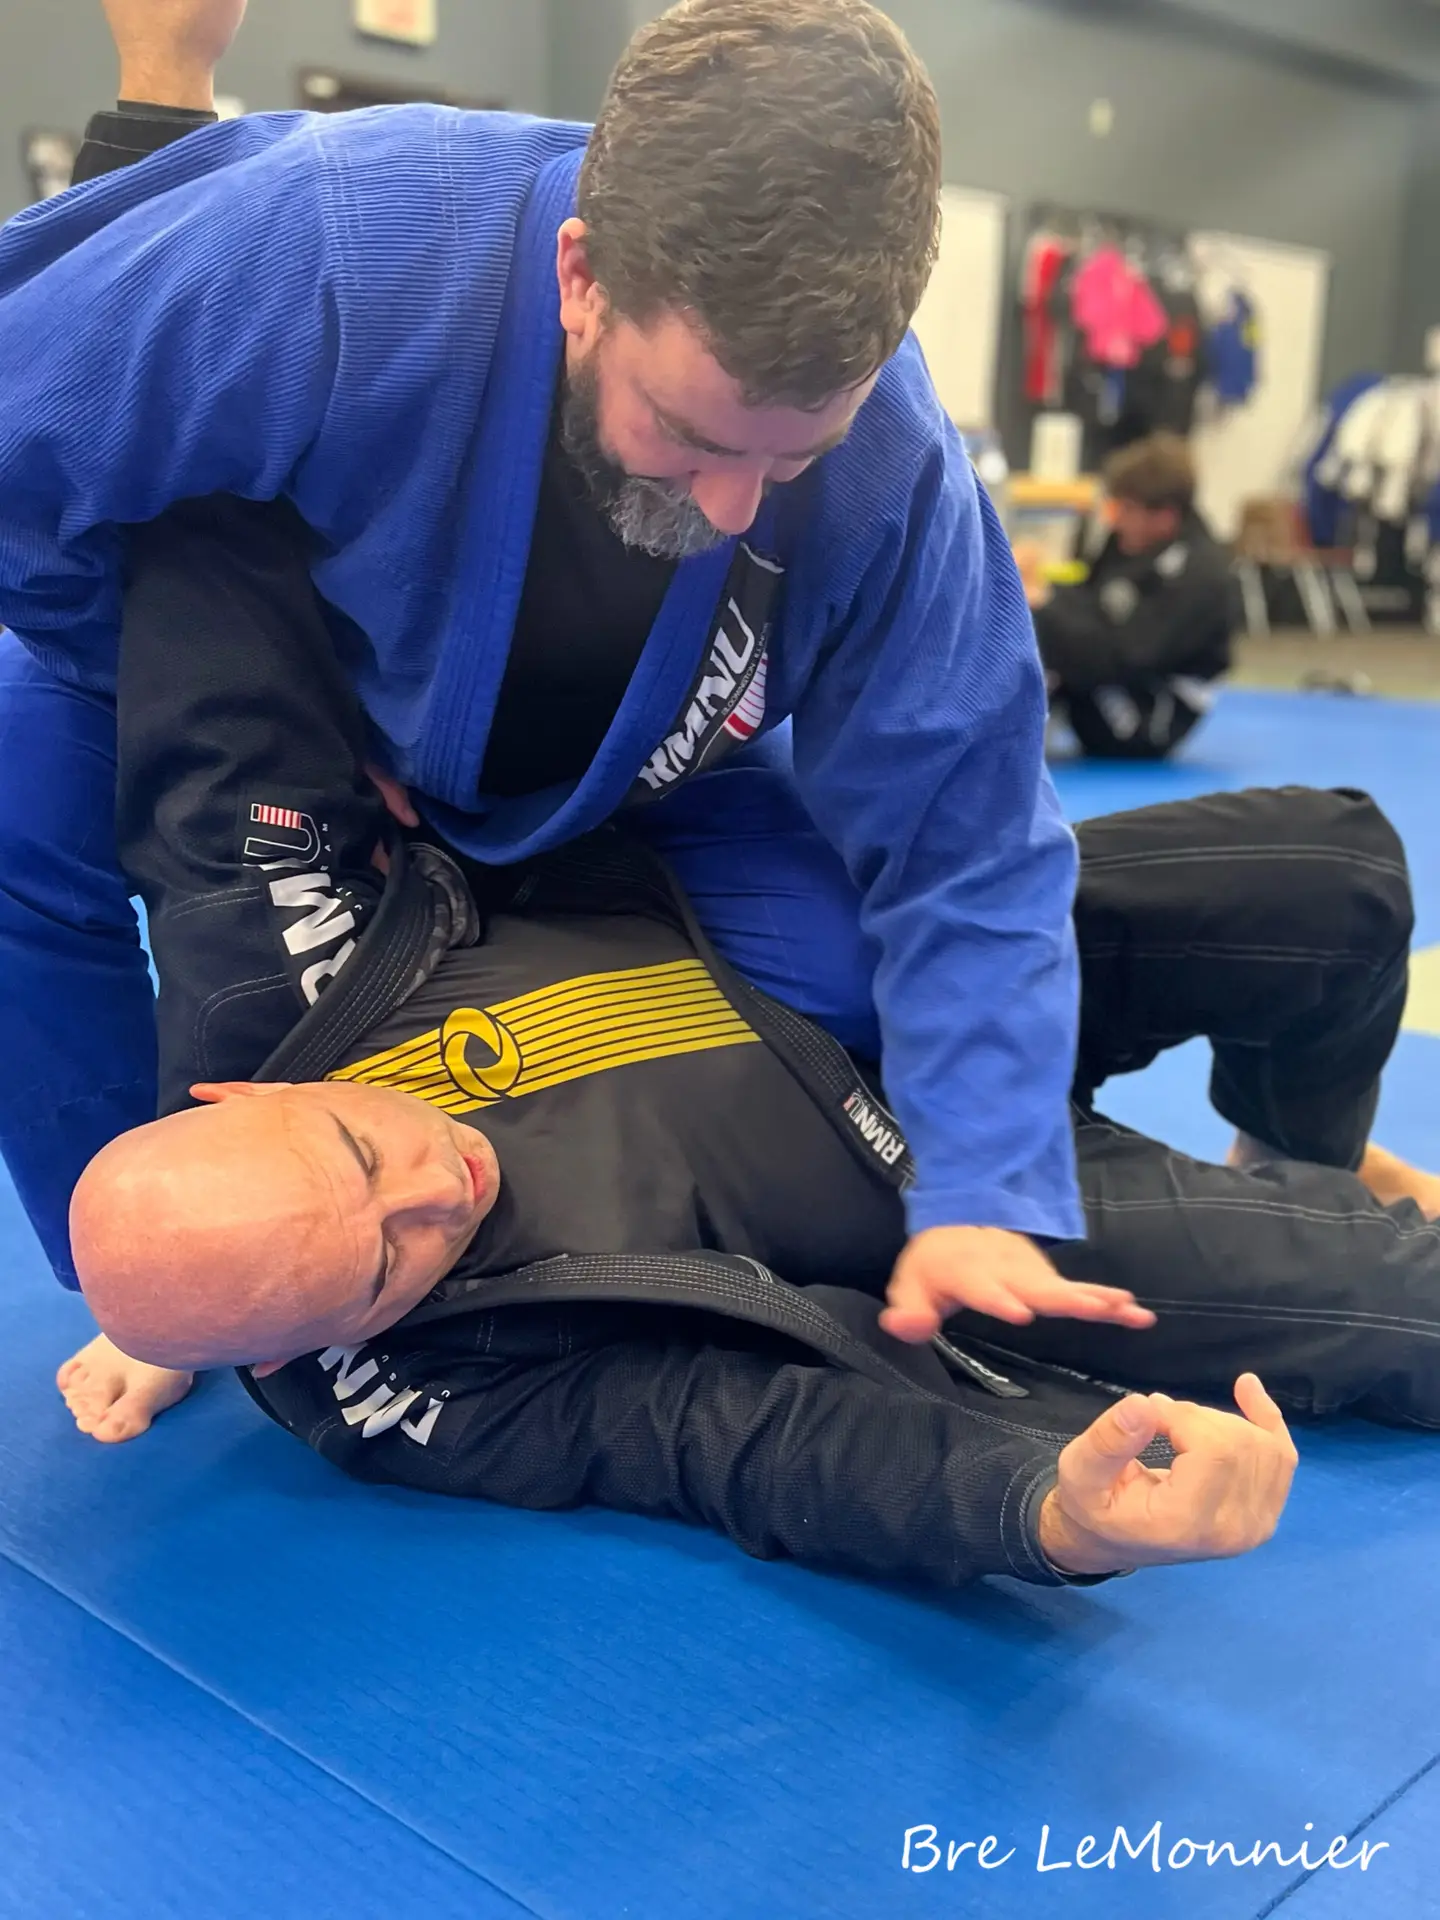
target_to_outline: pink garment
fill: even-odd
[[[1108,246],[1099,248],[1077,271],[1072,294],[1072,313],[1091,361],[1114,370],[1134,368],[1143,352],[1162,338],[1167,328],[1167,315],[1143,274],[1134,269],[1118,249]]]

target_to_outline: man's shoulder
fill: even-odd
[[[1192,512],[1182,526],[1178,543],[1184,547],[1187,558],[1186,570],[1192,579],[1228,580],[1232,572],[1232,557],[1200,513]]]
[[[318,194],[331,245],[361,291],[388,288],[407,303],[418,287],[466,289],[508,260],[522,226],[537,206],[554,209],[553,228],[573,209],[573,181],[588,132],[584,127],[517,114],[418,105],[371,109],[324,118],[312,131]]]
[[[328,209],[339,198],[343,230],[357,241],[442,225],[453,237],[458,210],[473,209],[472,217],[518,209],[547,165],[583,148],[589,131],[584,126],[503,112],[476,112],[420,103],[332,115],[310,112],[261,113],[200,128],[135,165],[102,176],[16,218],[5,233],[71,225],[79,236],[150,202],[199,193],[218,211],[230,205],[260,223],[282,205],[292,211],[304,202]]]
[[[806,525],[813,552],[825,568],[837,565],[852,574],[883,546],[907,542],[943,499],[946,522],[956,509],[966,521],[974,512],[975,480],[964,446],[938,400],[918,342],[910,334],[887,363],[844,444],[822,462],[812,494],[813,508]]]
[[[514,217],[547,167],[583,150],[589,130],[581,125],[507,112],[486,112],[417,104],[369,109],[341,115],[312,117],[309,129],[319,170],[344,193],[348,222],[383,234],[398,225],[456,227]]]
[[[856,462],[872,468],[877,459],[888,468],[914,472],[946,444],[952,432],[933,385],[920,345],[913,334],[908,334],[898,350],[882,370],[873,391],[856,418],[855,426],[842,451]]]
[[[344,160],[399,162],[416,155],[427,160],[444,153],[459,165],[530,177],[557,156],[583,148],[591,131],[586,125],[502,110],[470,110],[419,102],[410,104],[376,107],[335,115],[286,116],[304,120],[322,152]]]

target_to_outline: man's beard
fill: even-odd
[[[569,376],[561,406],[561,445],[583,480],[593,502],[618,537],[628,546],[663,560],[683,560],[711,550],[728,538],[715,529],[681,484],[630,475],[604,452],[598,424],[598,379],[592,362],[585,362]]]

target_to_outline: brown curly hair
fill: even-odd
[[[897,27],[868,0],[683,0],[635,35],[613,76],[579,178],[578,212],[588,228],[588,260],[614,314],[644,326],[666,311],[687,314],[749,403],[815,407],[871,376],[896,351],[924,291],[938,248],[941,138],[937,100],[925,71]]]
[[[1111,456],[1104,469],[1106,487],[1111,496],[1153,510],[1173,508],[1186,513],[1193,506],[1197,488],[1197,476],[1193,457],[1186,440],[1171,432],[1161,431],[1135,442]]]

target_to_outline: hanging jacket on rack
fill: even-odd
[[[1338,416],[1326,449],[1313,466],[1316,485],[1365,510],[1382,523],[1404,526],[1422,505],[1440,466],[1440,380],[1396,378],[1378,382],[1357,393]]]
[[[1208,331],[1205,342],[1205,356],[1210,383],[1221,405],[1229,407],[1245,405],[1250,399],[1258,379],[1261,330],[1258,309],[1248,293],[1238,286],[1231,286],[1218,318]]]
[[[1024,397],[1034,405],[1055,407],[1063,401],[1065,369],[1065,330],[1056,309],[1056,296],[1063,275],[1074,251],[1072,242],[1059,235],[1042,229],[1036,232],[1028,243],[1021,278],[1021,305],[1024,336]]]
[[[1116,445],[1125,445],[1161,430],[1188,438],[1193,428],[1200,388],[1208,373],[1202,317],[1192,285],[1179,282],[1166,286],[1163,276],[1154,289],[1165,313],[1165,330],[1160,339],[1147,349],[1127,381],[1124,406],[1116,435]]]
[[[1074,316],[1087,356],[1100,366],[1123,371],[1135,367],[1144,351],[1164,337],[1167,316],[1147,278],[1116,246],[1104,244],[1081,262],[1074,281],[1072,300]]]
[[[1356,400],[1383,384],[1381,375],[1363,372],[1340,383],[1324,401],[1308,450],[1302,457],[1302,496],[1311,538],[1318,547],[1333,547],[1339,544],[1346,503],[1334,484],[1330,454],[1341,422]]]

